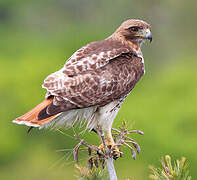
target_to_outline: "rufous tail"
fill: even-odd
[[[54,115],[41,120],[38,118],[38,114],[45,108],[50,104],[52,103],[53,99],[54,98],[47,98],[49,99],[45,99],[44,101],[39,104],[34,108],[25,114],[19,117],[12,121],[13,122],[18,124],[22,124],[33,127],[39,127],[44,124],[47,123],[55,118],[58,115]]]

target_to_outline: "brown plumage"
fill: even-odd
[[[50,122],[54,119],[54,123],[59,123],[58,120],[63,122],[59,124],[70,124],[66,122],[72,121],[71,123],[78,121],[80,116],[83,116],[80,118],[88,119],[88,124],[93,123],[93,120],[99,122],[100,114],[97,113],[102,110],[103,107],[107,107],[111,102],[116,104],[109,110],[113,113],[113,108],[118,109],[125,98],[144,74],[144,65],[142,53],[140,49],[141,44],[147,39],[152,40],[152,37],[150,31],[150,25],[140,20],[128,20],[123,23],[112,35],[105,40],[88,44],[77,51],[70,57],[62,69],[48,76],[44,81],[43,86],[47,91],[46,100],[24,115],[14,120],[15,123],[41,127]],[[86,110],[89,108],[90,113],[87,115]],[[114,114],[112,119],[109,120],[113,122]],[[69,116],[67,115],[71,112],[73,113]],[[97,125],[95,121],[93,126]],[[106,122],[108,116],[106,114]]]

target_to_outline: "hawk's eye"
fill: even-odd
[[[138,26],[132,26],[134,27],[130,27],[129,30],[135,32],[136,32],[140,29],[139,28]]]

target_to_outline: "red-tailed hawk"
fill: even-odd
[[[77,122],[82,122],[84,119],[87,123],[87,128],[91,129],[95,128],[99,125],[101,125],[108,135],[113,146],[113,140],[111,134],[112,123],[118,112],[122,103],[143,75],[145,71],[144,68],[144,61],[140,47],[146,39],[152,41],[152,36],[150,30],[150,25],[141,20],[130,19],[122,23],[120,27],[109,37],[104,40],[96,42],[93,42],[76,51],[68,60],[62,69],[48,76],[44,81],[42,87],[46,89],[47,92],[45,100],[35,107],[35,108],[13,121],[14,123],[27,125],[27,126],[43,128],[52,125],[56,127],[70,126]]]

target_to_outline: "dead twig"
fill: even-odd
[[[100,126],[98,126],[96,130],[96,131],[100,138],[102,143],[100,146],[92,145],[88,144],[85,140],[80,138],[80,137],[76,135],[73,137],[79,141],[79,142],[76,146],[73,151],[75,161],[78,162],[78,155],[81,145],[87,147],[88,155],[90,156],[87,161],[88,167],[91,172],[92,172],[93,167],[98,168],[100,163],[103,170],[106,164],[107,168],[110,178],[110,180],[117,180],[117,178],[113,162],[113,160],[119,157],[120,156],[121,157],[123,153],[119,151],[118,150],[119,155],[118,157],[113,154],[118,151],[116,149],[107,145],[105,136],[104,132]],[[119,129],[112,128],[112,130],[116,133],[112,133],[116,147],[120,147],[124,146],[128,147],[131,151],[132,158],[135,160],[138,152],[138,155],[141,151],[141,149],[138,143],[133,139],[128,136],[129,135],[133,133],[139,134],[141,135],[145,134],[142,131],[138,130],[127,130],[126,124],[127,123],[123,122],[122,127],[118,130]],[[133,147],[129,146],[130,143]]]

